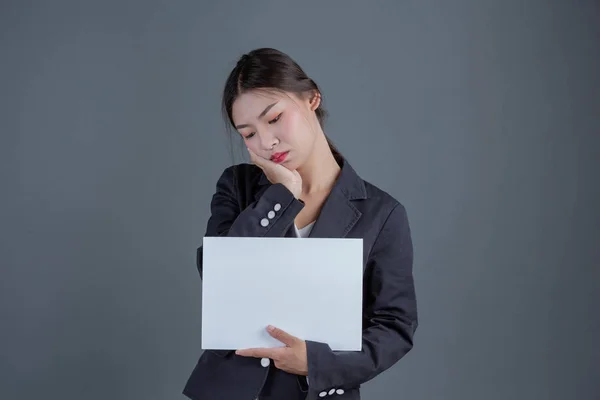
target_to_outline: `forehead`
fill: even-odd
[[[294,95],[271,90],[252,90],[243,93],[238,96],[232,105],[232,118],[236,124],[249,123],[257,119],[266,107],[276,102],[279,103],[272,109],[275,110],[293,101]]]

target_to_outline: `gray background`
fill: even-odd
[[[325,130],[363,177],[393,194],[407,207],[414,235],[420,320],[414,350],[397,365],[363,387],[364,399],[598,399],[600,395],[599,193],[597,171],[600,128],[600,4],[592,1],[479,1],[311,2],[73,1],[33,2],[4,0],[0,5],[1,302],[0,399],[184,399],[180,392],[199,355],[201,283],[194,263],[195,250],[203,235],[216,179],[232,160],[219,109],[222,84],[238,56],[254,47],[273,46],[291,54],[322,87],[331,118]]]

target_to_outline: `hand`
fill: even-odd
[[[239,350],[235,351],[237,355],[246,357],[267,358],[272,359],[276,367],[289,373],[299,375],[308,376],[307,355],[306,342],[283,331],[283,330],[270,326],[266,329],[270,335],[286,345],[285,347],[267,348],[258,348]]]
[[[266,176],[272,184],[281,183],[293,194],[295,198],[299,197],[302,191],[302,180],[299,174],[296,170],[290,170],[284,167],[283,165],[275,163],[262,157],[258,156],[249,149],[248,150],[252,162],[260,168],[262,169]]]

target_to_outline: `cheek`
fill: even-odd
[[[296,113],[288,113],[287,118],[283,118],[280,125],[280,137],[286,142],[291,144],[298,141],[301,129],[301,125],[299,119],[299,115]]]
[[[248,148],[254,153],[258,155],[262,155],[263,154],[263,150],[261,149],[258,141],[256,140],[251,140],[247,141],[244,141],[244,145]]]

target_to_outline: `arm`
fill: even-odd
[[[358,352],[335,352],[325,343],[306,341],[308,365],[308,379],[310,387],[316,391],[328,391],[333,388],[348,390],[357,387],[392,366],[412,348],[414,334],[418,324],[415,291],[412,273],[413,251],[410,230],[405,210],[402,205],[397,204],[388,217],[374,244],[367,263],[364,280],[364,289],[362,350]]]
[[[207,225],[206,236],[257,237],[278,237],[283,236],[305,204],[299,200],[282,184],[273,184],[267,188],[259,200],[252,203],[242,211],[237,197],[237,182],[233,166],[226,169],[218,180],[216,186],[216,190],[211,201],[211,213]],[[202,247],[198,247],[197,252],[197,267],[202,278]],[[273,218],[269,220],[268,215],[272,210],[274,214]],[[264,220],[269,223],[265,226],[260,222]]]

